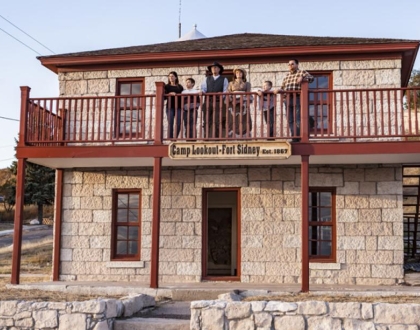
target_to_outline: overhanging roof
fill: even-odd
[[[244,33],[208,38],[128,47],[116,48],[38,57],[42,64],[57,73],[61,67],[69,70],[72,66],[80,70],[82,66],[136,63],[138,65],[142,63],[170,62],[192,60],[198,63],[205,63],[217,56],[217,59],[277,56],[314,56],[362,54],[382,54],[391,53],[396,54],[403,60],[402,75],[402,85],[407,82],[413,66],[419,46],[419,41],[402,39],[372,38],[328,37],[300,36]]]

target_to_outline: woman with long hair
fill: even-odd
[[[252,129],[252,124],[250,112],[250,105],[253,99],[252,95],[245,95],[241,95],[231,96],[229,108],[229,135],[231,136],[240,137],[249,136]],[[233,71],[233,80],[229,83],[228,92],[235,93],[251,92],[251,84],[246,79],[246,71],[242,68],[235,68]]]
[[[166,114],[168,122],[168,138],[173,139],[174,137],[174,123],[176,118],[176,130],[175,135],[177,138],[181,129],[181,97],[175,95],[181,94],[183,90],[183,86],[179,84],[178,76],[175,71],[171,71],[168,75],[168,82],[165,86],[165,99],[167,99],[166,108]]]

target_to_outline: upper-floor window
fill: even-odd
[[[319,72],[310,72],[314,77],[314,81],[309,84],[309,115],[314,119],[314,125],[313,129],[322,134],[326,134],[330,131],[331,127],[331,93],[323,92],[321,90],[328,90],[332,89],[332,73]],[[318,92],[311,92],[311,90],[318,90]]]
[[[335,188],[310,188],[309,197],[309,255],[310,261],[316,262],[318,261],[335,262],[336,254],[336,223],[335,200]]]
[[[141,228],[141,190],[113,190],[112,213],[111,251],[111,260],[140,260]]]
[[[119,79],[117,82],[117,96],[126,96],[118,98],[117,107],[117,114],[116,118],[119,136],[127,138],[141,137],[144,131],[144,117],[145,105],[144,90],[144,78],[139,78],[137,79]]]

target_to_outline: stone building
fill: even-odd
[[[58,74],[60,98],[36,99],[30,97],[28,88],[22,88],[22,122],[17,157],[21,168],[28,161],[57,169],[57,182],[53,279],[64,281],[137,281],[154,287],[171,283],[195,283],[206,280],[251,283],[301,284],[305,291],[310,283],[339,284],[393,285],[402,282],[404,257],[403,174],[405,164],[420,164],[418,106],[405,91],[419,45],[415,40],[309,37],[253,34],[233,35],[152,45],[39,57],[40,63]],[[178,139],[169,139],[162,87],[170,71],[177,71],[181,83],[190,76],[196,80],[196,89],[209,73],[207,66],[216,60],[221,63],[228,79],[234,67],[244,68],[253,89],[233,102],[227,93],[223,100],[242,104],[252,96],[254,100],[249,107],[253,125],[246,136],[233,138],[223,131],[223,136],[208,138],[202,130],[203,113],[199,109],[196,114],[195,136],[189,139],[183,131]],[[315,78],[314,83],[302,85],[301,143],[292,143],[284,103],[295,102],[297,93],[275,95],[275,136],[270,138],[255,91],[268,79],[278,89],[288,71],[287,62],[293,58],[299,59],[300,68],[309,71]],[[214,155],[171,154],[171,150],[190,152],[216,147]],[[19,267],[16,263],[11,281],[19,282]],[[179,99],[181,109],[189,100]],[[309,118],[315,121],[314,128],[308,125]]]

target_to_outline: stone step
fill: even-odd
[[[188,320],[179,319],[157,318],[142,318],[139,317],[122,320],[115,320],[113,330],[190,330],[190,321]]]

